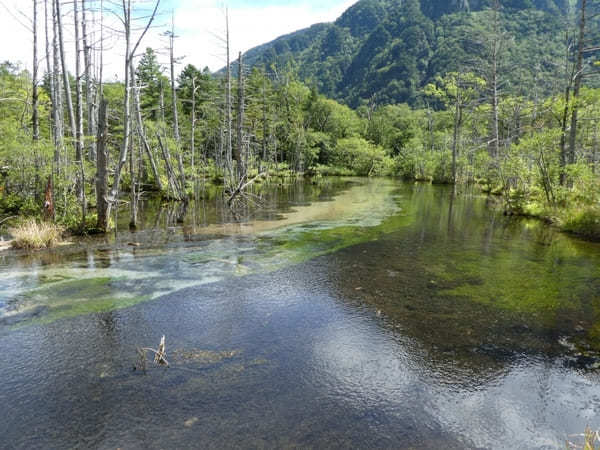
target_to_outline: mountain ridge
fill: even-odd
[[[244,63],[251,67],[266,67],[268,71],[292,65],[302,80],[313,85],[326,95],[355,107],[375,99],[379,102],[417,104],[420,100],[420,89],[437,76],[453,70],[481,69],[484,55],[479,55],[479,64],[468,60],[476,53],[474,49],[489,31],[485,26],[493,0],[361,0],[349,8],[334,22],[314,24],[310,27],[290,33],[248,51],[244,54]],[[538,73],[552,84],[557,82],[559,75],[556,67],[564,53],[564,38],[556,31],[572,5],[570,0],[501,0],[501,25],[511,44],[509,51],[512,60],[517,60],[523,68],[522,72]],[[514,86],[516,78],[508,74],[508,84]],[[531,84],[526,81],[521,89],[528,89]]]

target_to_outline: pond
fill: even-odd
[[[504,217],[492,198],[469,191],[453,196],[447,187],[403,183],[395,180],[349,178],[258,187],[263,199],[232,216],[216,192],[205,191],[205,198],[182,208],[149,200],[142,205],[140,230],[87,240],[73,246],[28,256],[5,252],[0,258],[0,396],[5,409],[0,419],[3,448],[279,448],[284,447],[453,449],[457,448],[562,448],[588,425],[600,429],[600,246],[563,235],[538,222]],[[156,347],[164,334],[169,368],[149,365],[144,373],[137,362],[137,347]],[[118,228],[128,224],[125,211]]]

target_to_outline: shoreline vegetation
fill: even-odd
[[[80,228],[68,229],[51,221],[41,219],[39,213],[28,216],[17,215],[8,218],[0,226],[0,232],[5,230],[12,239],[0,241],[0,252],[12,250],[27,252],[52,249],[57,247],[80,244],[80,238],[105,234],[97,230],[91,221],[89,229],[81,230]],[[497,205],[505,215],[517,218],[529,218],[542,221],[549,226],[580,239],[592,242],[600,242],[600,209],[593,206],[576,207],[574,208],[546,207],[531,201],[523,203],[522,209],[510,210],[506,208],[506,202],[501,191],[490,191],[487,186],[476,183],[472,187],[482,194],[497,199]],[[305,182],[316,184],[325,177],[352,177],[356,176],[350,169],[323,166],[308,174],[299,174],[285,169],[273,175],[265,172],[256,182],[259,193],[262,185],[283,185],[299,179]],[[223,188],[218,180],[203,180],[202,192],[196,188],[196,193],[190,197],[201,199],[208,197],[207,190],[218,190]],[[465,185],[457,185],[452,195],[461,195],[461,190],[469,187]],[[431,180],[402,180],[417,183],[432,183]],[[175,201],[163,196],[160,201],[167,203]],[[135,245],[131,243],[123,243],[123,246]],[[159,191],[150,195],[160,196]],[[440,185],[449,183],[433,183]],[[93,204],[89,207],[93,211]]]
[[[483,191],[500,197],[506,215],[536,217],[588,240],[600,240],[600,179],[598,172],[600,145],[600,89],[591,76],[600,66],[596,53],[585,49],[596,21],[586,19],[593,11],[584,2],[565,17],[564,74],[557,72],[551,86],[525,92],[513,81],[520,71],[508,73],[514,45],[509,24],[514,11],[497,1],[479,14],[469,13],[478,26],[470,30],[477,42],[472,61],[450,66],[445,74],[432,77],[417,88],[410,104],[379,101],[375,96],[362,98],[354,109],[322,95],[313,81],[301,78],[294,62],[246,65],[243,54],[232,56],[226,34],[226,69],[216,74],[188,63],[176,77],[177,53],[174,27],[166,33],[170,56],[166,64],[159,62],[160,49],[143,48],[144,37],[154,20],[159,1],[152,13],[129,2],[98,13],[123,17],[122,38],[128,43],[121,81],[105,81],[99,64],[104,50],[87,44],[91,32],[102,33],[101,23],[86,21],[85,9],[68,24],[62,23],[59,1],[45,10],[45,21],[33,22],[34,62],[40,61],[41,40],[35,33],[45,23],[46,68],[36,63],[33,73],[9,61],[0,63],[0,218],[20,216],[14,227],[28,218],[42,219],[74,234],[107,233],[112,227],[113,212],[127,204],[131,229],[137,229],[140,200],[154,194],[168,201],[186,202],[203,194],[199,186],[218,185],[232,210],[243,210],[253,198],[245,192],[251,184],[263,182],[264,173],[277,180],[303,176],[388,176],[457,186],[478,185]],[[72,51],[65,52],[64,31],[79,36]],[[407,10],[416,27],[420,26],[417,1]]]

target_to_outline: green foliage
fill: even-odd
[[[565,230],[592,240],[600,241],[600,206],[585,206],[563,212],[560,221],[562,228]]]
[[[374,145],[362,138],[358,137],[339,139],[335,150],[335,154],[332,159],[335,166],[349,168],[357,175],[368,176],[389,174],[392,165],[392,161],[384,152],[383,148]]]
[[[291,60],[297,63],[299,77],[306,81],[310,80],[326,95],[356,107],[375,99],[381,103],[408,103],[414,106],[423,104],[420,89],[446,73],[470,66],[485,73],[485,60],[488,56],[491,15],[488,10],[494,3],[488,0],[450,1],[446,0],[361,0],[351,7],[333,24],[323,24],[293,33],[251,50],[246,55],[246,62],[252,66],[276,67],[279,73]],[[506,65],[504,90],[516,94],[523,94],[535,88],[547,94],[551,92],[551,86],[563,80],[564,41],[564,26],[561,21],[569,7],[569,0],[503,0],[501,14],[503,39],[502,52]]]

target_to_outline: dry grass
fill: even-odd
[[[567,450],[600,450],[600,431],[592,431],[588,426],[583,435],[574,436],[577,438],[583,440],[583,443],[579,445],[571,442],[567,442]]]
[[[64,230],[61,226],[46,222],[39,222],[34,219],[30,219],[15,227],[8,230],[15,239],[10,243],[14,248],[30,250],[35,250],[54,247],[61,242],[61,237]]]

